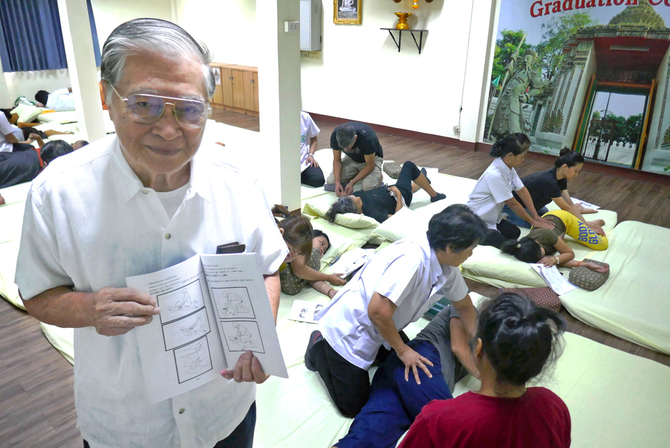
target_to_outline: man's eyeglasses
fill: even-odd
[[[126,98],[121,96],[114,86],[109,84],[115,92],[124,103],[131,119],[136,122],[144,124],[153,124],[160,120],[164,113],[166,104],[173,105],[173,113],[177,122],[184,128],[194,129],[203,127],[211,111],[211,107],[206,103],[202,101],[168,97],[149,94],[139,94],[131,95]]]

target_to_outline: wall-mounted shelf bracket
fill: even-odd
[[[388,30],[389,33],[398,49],[399,53],[401,48],[402,32],[410,32],[413,39],[420,55],[422,50],[423,36],[424,32],[428,34],[428,30],[416,30],[408,29],[408,30],[392,28],[379,28],[382,30]],[[392,31],[398,31],[398,37],[397,41]],[[417,42],[415,33],[419,33],[419,41]]]

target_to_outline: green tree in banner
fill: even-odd
[[[535,48],[540,60],[540,64],[543,68],[542,72],[545,80],[551,81],[556,73],[562,62],[564,57],[563,48],[570,38],[580,29],[586,26],[596,25],[597,21],[592,20],[588,14],[582,13],[577,13],[573,14],[566,14],[559,17],[554,17],[540,26],[543,30],[542,40]]]
[[[632,144],[637,144],[638,142],[642,126],[642,114],[639,114],[628,117],[625,122],[623,136],[626,141]]]
[[[512,54],[514,54],[524,34],[522,30],[517,31],[503,30],[501,33],[504,38],[496,40],[496,45],[494,53],[494,58],[492,72],[491,82],[495,84],[499,87],[498,85],[504,77],[506,68],[511,59]],[[527,50],[531,48],[531,45],[524,43],[521,47],[519,54],[523,56]],[[498,83],[495,82],[497,78]]]

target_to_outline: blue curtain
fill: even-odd
[[[4,72],[63,69],[67,68],[67,64],[58,9],[57,0],[0,0],[0,56]],[[100,53],[95,24],[91,3],[87,0],[87,4],[96,60],[96,64],[100,66]]]

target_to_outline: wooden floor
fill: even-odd
[[[76,415],[74,409],[72,367],[45,339],[36,320],[0,299],[0,436],[0,447],[79,448],[83,445],[76,424]],[[570,186],[571,195],[619,212],[619,221],[634,220],[670,227],[670,188],[606,175],[590,174],[587,168]],[[402,162],[409,159],[420,165],[437,167],[441,172],[476,179],[492,161],[487,153],[466,151],[455,147],[430,143],[384,134],[379,134],[386,158]],[[615,337],[577,321],[563,310],[562,314],[568,322],[568,330],[606,345],[670,366],[670,356],[651,351]],[[216,120],[258,131],[259,118],[216,109],[212,115]],[[318,121],[321,132],[319,136],[319,148],[327,148],[330,136],[335,124]],[[521,176],[531,172],[548,168],[546,163],[531,160],[524,163],[518,170]],[[468,281],[470,289],[488,297],[494,297],[497,293],[496,288]]]

